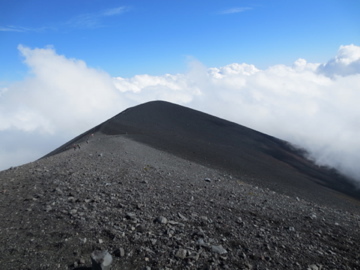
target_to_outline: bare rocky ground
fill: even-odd
[[[360,269],[360,235],[359,231],[360,217],[357,213],[319,205],[297,197],[291,197],[249,184],[252,180],[235,177],[226,172],[220,171],[179,158],[129,139],[126,135],[108,136],[98,133],[87,143],[81,143],[81,149],[72,149],[26,165],[0,172],[0,269],[32,270],[39,269],[91,269],[90,253],[96,249],[107,250],[113,255],[112,269],[331,269]]]

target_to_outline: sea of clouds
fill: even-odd
[[[341,46],[335,56],[326,63],[310,63],[303,59],[299,59],[290,66],[278,64],[262,70],[253,65],[244,63],[234,63],[226,66],[210,68],[195,60],[190,62],[188,72],[181,74],[166,74],[162,76],[138,75],[130,78],[112,77],[106,72],[87,66],[84,61],[58,55],[52,47],[32,49],[21,45],[18,48],[29,70],[29,76],[0,90],[0,169],[4,169],[37,159],[74,137],[111,117],[129,107],[153,100],[163,100],[176,103],[212,114],[288,141],[307,150],[311,158],[319,164],[333,167],[360,182],[360,167],[357,163],[360,159],[360,47],[355,45]]]

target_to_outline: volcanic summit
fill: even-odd
[[[113,257],[112,269],[360,269],[359,246],[359,193],[348,179],[332,169],[318,166],[306,158],[305,152],[284,141],[237,124],[191,109],[163,101],[154,101],[128,109],[77,137],[35,162],[0,172],[0,211],[2,219],[0,227],[0,266],[4,269],[91,269],[90,254],[95,250],[107,250]]]

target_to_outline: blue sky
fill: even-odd
[[[289,64],[299,58],[303,58],[316,62],[326,61],[341,44],[360,44],[360,16],[360,2],[356,0],[320,0],[316,1],[262,0],[243,1],[233,0],[216,1],[162,0],[105,1],[89,0],[66,1],[20,0],[16,1],[0,0],[0,19],[0,81],[11,81],[23,77],[27,69],[23,64],[17,49],[19,44],[33,48],[37,47],[42,48],[48,45],[54,46],[58,53],[71,58],[83,59],[88,65],[104,70],[114,76],[130,77],[139,74],[157,74],[185,72],[188,57],[196,58],[208,67],[221,66],[235,62],[251,63],[262,68],[278,63]]]
[[[288,141],[307,150],[310,158],[321,165],[331,166],[360,182],[360,140],[360,44],[360,0],[320,0],[314,1],[270,0],[205,0],[139,0],[125,1],[103,0],[47,0],[0,0],[0,170],[35,160],[76,136],[129,107],[153,100],[165,100],[206,112],[232,121]]]

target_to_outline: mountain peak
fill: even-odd
[[[330,169],[317,166],[305,157],[305,151],[297,148],[287,142],[226,120],[186,107],[163,101],[152,101],[129,108],[83,134],[49,154],[48,156],[56,154],[66,150],[75,143],[84,142],[89,135],[98,133],[110,136],[123,136],[177,156],[239,176],[244,175],[253,178],[253,183],[292,196],[302,196],[308,198],[316,198],[321,201],[332,201],[334,196],[333,191],[338,191],[359,199],[360,194],[347,178]],[[329,188],[324,191],[323,186]]]

